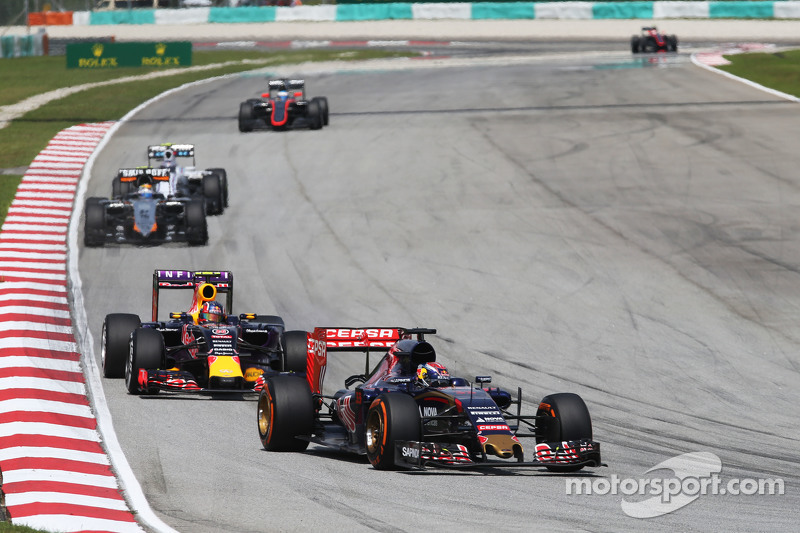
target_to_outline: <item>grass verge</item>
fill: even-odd
[[[787,51],[771,53],[752,53],[724,56],[732,64],[719,67],[722,71],[747,79],[764,86],[800,98],[800,50]]]

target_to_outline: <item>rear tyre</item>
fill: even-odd
[[[412,397],[402,393],[386,393],[375,399],[369,407],[365,427],[365,437],[367,456],[373,467],[379,470],[387,470],[396,468],[394,460],[395,452],[395,441],[419,441],[421,433],[419,409],[416,402]]]
[[[85,206],[84,235],[84,245],[88,247],[94,247],[103,246],[105,239],[105,208],[101,203],[104,199],[96,197],[92,197],[87,199]]]
[[[191,201],[186,206],[186,211],[185,216],[187,239],[188,243],[193,246],[201,246],[207,244],[208,240],[208,236],[207,223],[204,202],[200,201]]]
[[[265,323],[270,325],[274,325],[278,326],[285,327],[284,321],[281,316],[271,315],[256,315],[255,321],[259,323]]]
[[[239,112],[238,123],[240,132],[248,132],[252,131],[255,120],[254,111],[254,106],[251,101],[241,102]]]
[[[677,52],[678,42],[677,36],[673,35],[667,37],[667,39],[668,51],[675,52]]]
[[[284,347],[284,352],[283,371],[290,372],[304,373],[307,368],[307,346],[308,348],[307,333],[304,331],[294,330],[285,332],[283,341]]]
[[[317,130],[322,128],[323,122],[322,111],[320,107],[319,101],[316,99],[312,99],[307,106],[307,119],[309,124],[309,128],[313,130]]]
[[[202,182],[203,194],[205,198],[206,208],[207,215],[217,215],[222,213],[224,209],[224,199],[220,175],[214,174],[209,174],[202,177]]]
[[[314,416],[313,398],[307,383],[304,379],[294,376],[275,376],[267,379],[259,397],[257,412],[257,421],[260,439],[264,448],[269,451],[299,452],[306,450],[309,444],[308,440],[296,438],[298,436],[310,436],[313,428]]]
[[[222,188],[223,204],[224,207],[228,207],[228,187],[227,174],[225,169],[221,168],[210,168],[209,171],[214,173],[220,176],[220,180]]]
[[[579,395],[571,393],[560,393],[549,395],[542,399],[537,414],[537,424],[536,439],[537,443],[571,441],[583,439],[591,440],[593,435],[591,419],[587,406]],[[573,472],[582,469],[582,465],[548,465],[546,469],[556,472]]]
[[[161,367],[165,352],[163,336],[157,330],[146,328],[137,328],[131,335],[129,352],[125,368],[125,379],[126,387],[129,393],[136,395],[148,392],[145,385],[144,389],[140,386],[139,379],[140,370],[154,370]]]
[[[140,316],[132,314],[116,313],[107,315],[103,321],[101,344],[101,356],[103,376],[107,378],[123,378],[125,374],[125,366],[130,347],[130,339],[132,332],[141,326]]]

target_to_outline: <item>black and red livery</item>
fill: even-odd
[[[640,35],[634,35],[631,39],[631,49],[633,54],[640,53],[673,52],[677,52],[678,42],[677,36],[663,34],[658,31],[657,27],[653,26],[642,27]]]
[[[326,97],[315,97],[308,101],[305,95],[305,81],[301,79],[273,79],[268,82],[268,92],[261,94],[262,98],[249,99],[240,104],[238,123],[240,132],[249,132],[255,129],[268,129],[279,130],[303,126],[316,130],[328,125],[329,121],[328,101]]]

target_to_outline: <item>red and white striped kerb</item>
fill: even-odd
[[[73,331],[67,297],[66,247],[69,219],[82,170],[93,151],[113,123],[81,124],[61,131],[33,161],[24,176],[0,232],[0,468],[7,509],[13,523],[51,531],[76,532],[142,532],[123,497],[97,430],[97,424],[86,394],[86,384]]]

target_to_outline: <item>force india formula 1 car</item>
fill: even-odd
[[[87,198],[85,206],[84,235],[84,244],[89,247],[102,246],[106,243],[158,244],[168,242],[187,242],[191,245],[205,245],[208,240],[207,224],[204,204],[203,200],[187,198],[168,198],[161,194],[151,192],[161,182],[168,182],[170,169],[140,168],[119,169],[115,182],[125,184],[131,191],[109,199],[94,197]],[[138,188],[145,184],[150,184],[150,192],[145,196],[139,194]]]
[[[300,79],[277,79],[269,81],[269,92],[262,94],[262,99],[250,99],[240,104],[239,119],[239,131],[244,132],[249,132],[255,129],[268,128],[277,130],[298,125],[305,125],[314,130],[327,126],[329,122],[328,100],[324,97],[317,97],[307,100],[305,96],[305,81]]]
[[[104,376],[108,378],[125,378],[126,387],[130,394],[147,394],[162,391],[197,393],[236,393],[259,392],[264,382],[263,374],[284,371],[302,371],[306,367],[287,366],[285,361],[284,336],[284,323],[281,317],[248,313],[226,316],[217,323],[198,324],[198,315],[204,302],[214,302],[218,294],[226,294],[226,311],[233,309],[233,274],[227,271],[214,272],[175,270],[156,270],[153,275],[152,321],[142,323],[136,314],[112,313],[105,317],[102,333],[102,364]],[[159,296],[162,290],[193,290],[192,304],[188,312],[171,312],[169,321],[158,320]],[[305,350],[304,342],[297,348]]]
[[[550,394],[542,399],[535,415],[521,415],[521,389],[515,398],[507,391],[486,385],[492,380],[487,376],[477,376],[473,386],[466,379],[448,376],[444,382],[420,382],[416,373],[418,365],[434,363],[436,356],[433,346],[424,340],[424,335],[436,333],[429,329],[375,328],[318,328],[307,336],[306,373],[272,375],[267,377],[259,398],[257,412],[258,429],[263,447],[270,451],[304,451],[311,442],[365,455],[376,469],[443,467],[516,466],[544,467],[552,471],[571,472],[586,467],[601,467],[600,444],[592,440],[592,425],[587,407],[579,396],[571,393]],[[369,369],[369,352],[376,349],[387,352],[369,374],[351,376],[345,382],[345,387],[333,396],[325,396],[321,392],[329,355],[344,351],[365,352]],[[532,460],[526,461],[520,437],[535,438]]]
[[[631,41],[631,47],[632,53],[677,52],[678,38],[674,35],[665,35],[660,33],[655,26],[650,27],[642,27],[641,34],[632,36]]]
[[[158,166],[171,169],[171,182],[174,188],[173,195],[178,196],[205,199],[207,214],[212,215],[221,214],[228,205],[228,189],[227,174],[224,168],[213,168],[202,170],[196,169],[195,152],[195,146],[191,144],[183,144],[164,143],[148,146],[148,162],[151,167]],[[191,158],[191,166],[178,166],[178,158]]]

